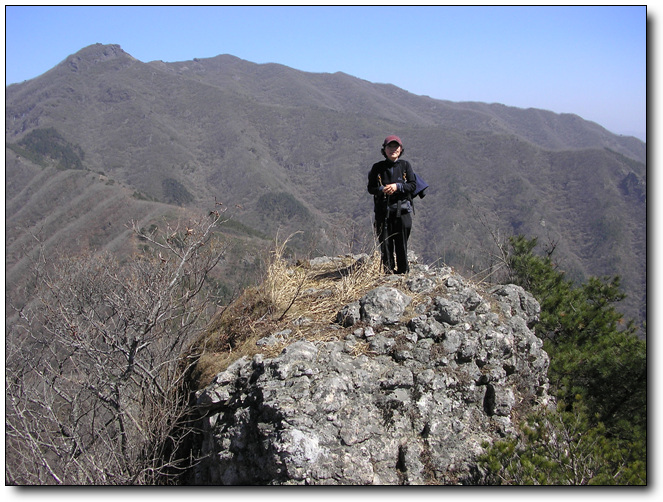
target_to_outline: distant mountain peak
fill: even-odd
[[[71,70],[76,71],[101,63],[105,63],[114,60],[123,60],[127,62],[133,62],[137,60],[127,53],[117,44],[106,44],[97,43],[84,48],[67,58],[64,62]]]

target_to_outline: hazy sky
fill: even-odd
[[[646,6],[363,6],[233,6],[147,6],[143,7],[127,6],[5,6],[6,47],[6,85],[37,77],[81,49],[94,43],[117,44],[139,61],[182,61],[228,54],[256,63],[274,62],[308,72],[343,72],[372,82],[393,84],[413,93],[443,100],[493,102],[521,108],[540,108],[559,113],[574,113],[619,134],[633,135],[646,140]]]

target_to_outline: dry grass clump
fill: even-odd
[[[263,282],[256,287],[247,289],[239,298],[217,315],[195,346],[198,360],[193,377],[198,387],[206,386],[215,375],[243,356],[252,357],[259,352],[269,358],[277,356],[286,344],[298,339],[315,341],[336,339],[335,335],[326,328],[335,321],[337,312],[344,306],[356,300],[378,285],[383,277],[379,250],[358,260],[351,256],[339,257],[319,262],[306,261],[293,264],[284,258],[287,241],[275,247]],[[262,347],[255,344],[258,340],[286,329],[291,330],[284,342]]]
[[[358,260],[351,256],[337,257],[312,266],[311,262],[301,263],[294,267],[290,266],[283,258],[284,245],[276,249],[265,280],[265,292],[274,308],[278,320],[292,321],[304,317],[328,322],[333,321],[339,309],[360,297],[376,286],[382,276],[379,251],[371,255]]]

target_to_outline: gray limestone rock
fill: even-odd
[[[228,485],[328,485],[475,484],[478,474],[476,460],[484,444],[514,433],[512,417],[517,403],[519,412],[550,404],[547,387],[548,357],[532,329],[541,309],[531,295],[515,285],[503,285],[484,292],[448,269],[416,268],[416,276],[403,287],[419,295],[417,314],[406,320],[403,316],[411,298],[395,280],[373,290],[341,310],[325,341],[293,340],[277,357],[240,358],[198,393],[200,439],[193,452],[201,459],[192,472],[190,483]],[[291,339],[282,335],[279,341]]]

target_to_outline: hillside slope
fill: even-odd
[[[441,261],[470,273],[489,270],[496,247],[492,234],[522,233],[555,243],[558,260],[569,275],[580,280],[589,275],[620,274],[629,297],[624,306],[628,315],[643,321],[646,315],[646,145],[637,139],[617,136],[575,115],[481,103],[455,103],[414,95],[392,85],[374,84],[342,73],[312,74],[275,64],[259,65],[226,55],[177,63],[140,62],[115,45],[94,45],[83,49],[38,78],[6,87],[7,243],[16,246],[8,251],[7,272],[14,282],[24,275],[17,253],[29,253],[35,227],[50,229],[52,242],[115,248],[124,233],[102,229],[107,222],[118,229],[137,214],[147,222],[179,207],[205,209],[220,201],[236,213],[234,218],[248,232],[269,236],[299,232],[292,242],[302,252],[327,254],[371,248],[371,200],[365,190],[367,169],[380,158],[379,147],[386,134],[398,133],[405,143],[406,156],[432,187],[427,198],[417,203],[412,248],[425,262]],[[77,172],[57,168],[53,148],[37,156],[34,134],[52,129],[67,150],[79,156]],[[65,224],[64,202],[77,217],[75,226],[88,242],[77,241]]]

